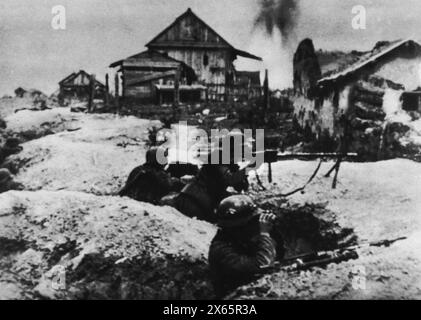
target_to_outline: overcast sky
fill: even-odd
[[[265,63],[258,63],[240,58],[237,62],[238,69],[260,69],[269,68],[271,87],[285,87],[291,83],[291,58],[298,41],[306,37],[312,37],[316,48],[347,50],[351,49],[368,50],[379,40],[392,40],[400,38],[409,38],[420,39],[421,23],[421,0],[300,0],[300,15],[295,35],[288,46],[283,46],[277,33],[271,39],[261,30],[253,29],[253,22],[258,11],[259,0],[0,0],[0,95],[11,94],[16,87],[21,86],[40,89],[51,94],[57,87],[58,81],[74,71],[81,69],[96,74],[99,79],[103,80],[109,64],[115,61],[144,50],[144,45],[189,7],[233,45],[238,48],[262,56]],[[353,16],[351,12],[353,6],[363,4],[367,10],[367,30],[353,30],[351,23]],[[51,26],[52,15],[51,10],[54,5],[65,5],[67,22],[66,30],[54,30]]]

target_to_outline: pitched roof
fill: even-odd
[[[69,75],[59,82],[59,85],[72,82],[80,76],[85,77],[89,79],[90,78],[90,74],[83,70],[78,71],[80,72],[74,72]],[[100,80],[95,79],[97,85],[104,86],[104,84],[99,81]]]
[[[111,69],[120,65],[126,67],[149,67],[176,68],[181,62],[168,56],[157,51],[151,50],[147,50],[142,52],[121,60],[115,62],[110,65]]]
[[[225,48],[233,50],[236,55],[244,57],[261,61],[261,58],[249,53],[235,48],[219,34],[211,27],[194,13],[189,7],[188,10],[181,15],[172,23],[149,42],[146,45],[146,47],[169,46],[178,46],[197,47],[220,48]],[[159,43],[158,39],[167,33],[171,29],[179,24],[185,17],[191,17],[194,19],[205,28],[209,30],[215,36],[221,40],[216,43],[210,43],[198,42],[192,41],[188,43],[177,43],[170,41],[163,43]]]
[[[414,45],[418,47],[421,47],[418,43],[412,40],[399,40],[392,42],[386,42],[380,43],[371,51],[361,56],[356,62],[335,71],[319,80],[317,84],[322,85],[328,82],[335,81],[339,79],[354,73],[358,71],[372,63],[377,62],[377,61],[393,51],[406,45]]]

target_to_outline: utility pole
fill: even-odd
[[[263,115],[264,123],[266,123],[267,119],[267,114],[269,107],[270,103],[269,88],[269,82],[268,73],[268,69],[265,70],[264,90],[264,106]]]
[[[119,108],[119,76],[117,72],[115,75],[114,85],[115,83],[115,105],[116,111],[118,114]]]
[[[94,111],[93,108],[93,102],[95,94],[95,85],[96,81],[95,76],[93,73],[90,77],[89,93],[88,108],[88,112],[90,112]]]
[[[109,101],[109,76],[107,72],[105,79],[106,80],[105,89],[105,95],[104,99],[105,97],[105,106],[108,107]]]
[[[174,107],[177,108],[178,108],[180,101],[180,94],[179,90],[180,82],[180,70],[178,67],[175,74],[174,89]]]

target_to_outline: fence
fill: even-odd
[[[246,101],[250,99],[257,98],[263,96],[263,86],[258,86],[236,85],[226,86],[223,84],[207,84],[207,101],[228,101],[232,100],[237,101]]]

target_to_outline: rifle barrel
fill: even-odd
[[[264,156],[266,162],[272,163],[273,162],[292,159],[303,158],[307,159],[330,158],[357,158],[359,153],[322,153],[324,152],[316,153],[304,153],[306,152],[298,153],[284,153],[274,149],[272,150],[267,150],[255,152],[254,151],[253,156],[262,155]]]

